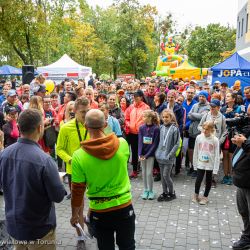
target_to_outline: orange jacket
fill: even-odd
[[[151,108],[146,104],[147,103],[142,102],[138,104],[136,104],[134,103],[127,108],[125,112],[125,130],[126,134],[130,133],[134,134],[138,134],[139,132],[139,128],[143,123],[143,119],[142,114],[144,110],[147,110]]]

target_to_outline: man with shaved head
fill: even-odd
[[[71,199],[72,213],[71,223],[74,227],[78,222],[78,211],[82,203],[85,191],[87,186],[87,196],[89,200],[90,214],[90,223],[94,230],[98,245],[99,250],[115,249],[115,245],[114,234],[116,234],[116,243],[120,249],[135,249],[135,242],[134,238],[135,228],[135,215],[131,200],[132,198],[130,190],[131,188],[127,170],[127,162],[129,155],[129,148],[127,142],[122,138],[118,138],[114,133],[107,135],[104,132],[106,124],[104,113],[97,109],[93,109],[87,112],[85,119],[85,126],[88,130],[91,139],[82,142],[82,147],[73,154],[72,163],[72,201]]]

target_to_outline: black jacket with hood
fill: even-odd
[[[236,187],[250,189],[250,137],[248,137],[248,139],[242,146],[243,151],[241,155],[235,164],[233,168],[233,183]],[[240,149],[241,148],[237,148],[234,154],[233,159],[234,157]]]

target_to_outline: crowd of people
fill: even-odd
[[[124,237],[121,226],[117,234],[121,239],[117,242],[126,249],[134,249],[134,216],[131,199],[129,178],[134,179],[142,172],[144,188],[141,198],[145,200],[154,200],[156,195],[153,188],[154,181],[162,181],[162,193],[157,196],[157,202],[171,201],[177,198],[172,177],[172,172],[177,177],[182,170],[196,179],[192,201],[205,206],[208,202],[208,197],[211,187],[215,188],[218,182],[227,185],[232,185],[233,156],[237,147],[237,132],[226,124],[227,119],[240,117],[244,113],[250,114],[250,85],[242,90],[240,81],[236,81],[232,88],[226,83],[215,82],[212,86],[205,82],[198,82],[193,79],[152,78],[148,77],[140,80],[132,79],[128,81],[101,81],[91,78],[89,82],[80,79],[76,82],[67,78],[56,86],[52,94],[46,91],[45,76],[39,75],[29,84],[25,84],[17,88],[8,81],[2,81],[2,94],[0,98],[0,151],[16,143],[21,135],[27,132],[24,127],[25,121],[18,119],[28,114],[39,120],[32,111],[37,110],[42,114],[44,134],[36,140],[44,153],[51,156],[57,164],[58,171],[66,170],[67,176],[64,181],[68,182],[70,192],[66,198],[72,200],[72,216],[71,223],[74,227],[79,222],[82,226],[98,219],[95,225],[96,235],[99,249],[108,249],[109,245],[104,240],[111,236],[105,233],[101,221],[116,221],[118,214],[126,217],[129,212],[130,236]],[[110,178],[117,180],[107,186],[105,177],[108,173],[103,169],[94,170],[96,166],[107,167],[107,161],[111,165],[120,161],[119,170],[109,169]],[[92,213],[83,216],[83,195],[86,187]],[[217,176],[220,165],[221,151],[223,155],[222,163],[224,176],[220,181]],[[200,197],[200,186],[205,175],[206,177],[204,194]],[[110,214],[109,218],[102,215],[97,211],[106,209]],[[127,161],[131,161],[132,169],[128,176]],[[77,227],[78,241],[82,240],[81,231]],[[64,194],[65,190],[57,183],[60,194]],[[51,199],[60,201],[62,196]],[[85,161],[86,167],[80,164]]]

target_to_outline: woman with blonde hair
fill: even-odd
[[[87,99],[89,100],[91,110],[92,109],[98,109],[98,104],[94,99],[94,92],[92,88],[88,88],[84,91],[86,92],[84,93]]]
[[[43,106],[43,101],[42,97],[38,96],[32,96],[30,99],[29,107],[31,110],[31,108],[40,110],[43,114],[44,113]]]

